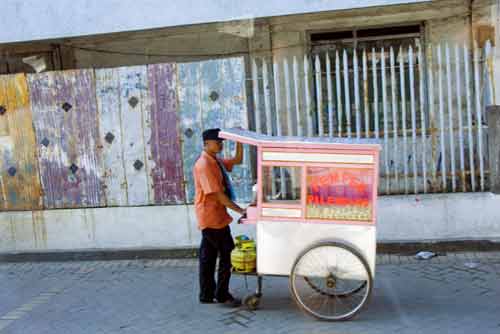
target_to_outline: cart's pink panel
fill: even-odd
[[[238,129],[221,130],[220,137],[258,146],[258,200],[256,212],[252,211],[253,218],[249,216],[245,223],[254,223],[258,220],[285,221],[363,225],[364,224],[375,224],[378,174],[378,156],[380,147],[376,141],[363,139],[287,137],[275,137]],[[283,194],[298,191],[297,187],[301,190],[300,198],[287,199]],[[276,194],[281,194],[279,200],[272,200]]]
[[[289,275],[294,262],[302,251],[314,244],[326,241],[339,241],[350,245],[358,250],[367,261],[374,276],[375,272],[376,234],[375,226],[379,154],[380,147],[374,140],[357,140],[325,138],[273,137],[237,129],[231,129],[220,132],[221,137],[257,146],[257,185],[258,191],[257,206],[248,208],[245,223],[257,223],[257,270],[259,274],[280,275]],[[356,276],[358,268],[350,267],[349,263],[342,264],[350,274]]]

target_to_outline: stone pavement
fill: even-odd
[[[500,252],[453,253],[426,260],[416,260],[412,257],[393,255],[378,255],[374,292],[367,308],[351,321],[336,323],[320,322],[301,313],[293,302],[289,293],[287,278],[265,277],[261,309],[252,313],[243,308],[232,310],[216,305],[200,305],[197,301],[197,273],[196,260],[157,260],[73,262],[57,263],[0,263],[0,334],[179,333],[398,333],[485,333],[500,334]],[[250,293],[255,287],[255,277],[233,276],[231,284],[233,292],[238,295]]]

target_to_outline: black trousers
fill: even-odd
[[[211,300],[215,297],[219,302],[223,302],[230,298],[229,289],[229,284],[231,273],[231,252],[235,247],[229,226],[221,229],[216,229],[206,228],[202,230],[202,237],[199,255],[199,274],[200,292],[199,296],[200,300]],[[217,284],[214,279],[215,273],[216,262],[219,255],[219,262],[217,280]]]

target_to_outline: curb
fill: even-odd
[[[198,248],[176,248],[174,249],[125,249],[117,250],[107,249],[76,251],[59,251],[15,253],[0,253],[0,263],[5,262],[56,262],[79,261],[97,261],[120,260],[155,259],[185,259],[198,257]],[[420,251],[431,251],[439,254],[458,252],[481,252],[500,251],[500,242],[496,242],[484,240],[461,240],[457,241],[415,242],[385,242],[377,244],[377,254],[396,254],[408,256],[413,255]]]
[[[43,252],[35,253],[31,252],[21,253],[0,253],[0,263],[5,262],[56,262],[79,261],[98,261],[121,260],[152,259],[172,259],[195,258],[198,256],[198,249],[190,248],[179,248],[177,249],[135,249],[113,250],[96,250],[74,251],[65,251]]]
[[[500,242],[487,240],[448,240],[450,241],[418,242],[386,242],[377,244],[377,254],[396,254],[408,256],[413,255],[420,251],[431,251],[435,253],[473,252],[485,252],[500,251]]]

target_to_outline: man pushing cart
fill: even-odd
[[[299,307],[308,314],[323,320],[346,320],[357,314],[368,301],[372,290],[375,271],[376,239],[376,209],[380,145],[376,141],[367,139],[280,137],[264,135],[241,129],[224,129],[218,133],[218,137],[256,146],[257,150],[257,202],[246,209],[246,216],[240,221],[244,224],[254,224],[256,228],[257,258],[256,271],[258,286],[256,293],[246,298],[244,303],[251,308],[257,308],[262,294],[262,275],[289,276],[291,294]]]

